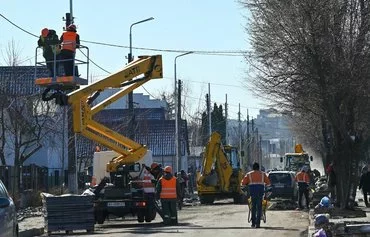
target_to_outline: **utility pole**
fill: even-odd
[[[211,116],[209,115],[211,114],[210,103],[209,94],[206,94],[206,102],[207,110],[208,120],[211,120],[210,119]],[[208,126],[208,131],[209,129],[208,134],[210,138],[211,132],[211,126]],[[208,121],[208,125],[210,125],[210,121],[209,121]]]
[[[251,163],[250,148],[251,139],[250,138],[250,134],[249,125],[250,127],[249,120],[249,112],[247,109],[247,164],[249,165]]]
[[[239,154],[242,154],[241,153],[242,147],[241,138],[241,117],[240,106],[240,102],[239,104],[238,119],[238,131],[239,143],[238,141],[239,145]],[[240,159],[240,167],[243,167],[243,164],[241,155],[240,155],[239,159]]]
[[[177,93],[178,98],[177,99],[178,103],[177,104],[178,108],[177,112],[178,111],[177,115],[178,117],[177,122],[178,120],[178,131],[179,129],[178,135],[176,138],[178,142],[177,141],[179,155],[178,155],[180,159],[177,159],[177,172],[180,172],[181,168],[182,155],[181,148],[181,139],[183,132],[181,118],[181,101],[182,85],[182,81],[180,80],[178,80],[178,95]]]
[[[212,128],[211,113],[211,100],[210,87],[210,83],[208,83],[208,96],[209,94],[208,98],[209,110],[208,116],[209,120],[209,137],[211,136],[212,132]]]
[[[69,192],[74,193],[72,194],[77,194],[78,190],[77,175],[77,160],[76,139],[76,135],[73,130],[72,113],[72,111],[71,106],[67,113],[68,125],[67,133],[68,131],[68,145],[67,143],[68,150],[67,155],[68,153],[68,186]],[[73,4],[72,0],[70,0],[70,12],[66,14],[65,23],[66,21],[66,29],[69,25],[74,23],[73,14]],[[65,177],[64,172],[64,163],[62,166],[62,173],[61,177]],[[63,154],[62,155],[64,156],[64,152],[62,152]],[[63,161],[61,162],[64,162],[64,158]],[[63,143],[64,145],[64,140]]]
[[[228,136],[229,136],[227,127],[228,123],[228,107],[227,98],[227,94],[225,94],[225,137],[226,135],[225,139],[225,143],[228,144]]]
[[[252,158],[253,156],[253,162],[257,161],[256,160],[256,148],[255,137],[254,124],[254,120],[252,116],[251,124],[252,128],[251,129],[251,140],[253,145],[252,146],[253,151],[252,154],[253,152]]]

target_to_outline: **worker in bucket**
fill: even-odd
[[[49,77],[53,77],[57,76],[58,68],[58,64],[57,60],[59,59],[59,51],[60,53],[58,36],[55,31],[56,30],[54,30],[46,28],[42,29],[41,34],[38,41],[38,46],[43,48],[43,55],[45,59],[47,67],[49,71]]]
[[[252,215],[251,219],[252,221],[252,225],[250,225],[254,228],[260,228],[260,223],[262,212],[262,204],[263,198],[265,191],[265,185],[270,186],[271,185],[270,181],[265,172],[261,171],[260,172],[260,168],[259,163],[255,162],[253,165],[253,170],[247,173],[241,182],[241,186],[243,187],[247,185],[248,185],[249,193],[251,197],[252,205],[252,209],[251,213]]]
[[[66,77],[67,76],[73,76],[73,72],[75,55],[76,48],[79,48],[80,44],[80,38],[77,32],[76,26],[73,23],[66,28],[66,32],[63,33],[60,39],[60,41],[62,48],[61,53],[61,57],[63,60],[64,69]]]
[[[165,166],[163,176],[159,180],[156,187],[156,192],[157,198],[160,198],[161,202],[162,209],[164,217],[164,225],[178,225],[177,208],[177,203],[178,193],[180,189],[179,184],[177,180],[173,175],[171,166]]]

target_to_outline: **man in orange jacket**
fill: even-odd
[[[73,71],[75,55],[76,48],[79,48],[80,43],[80,39],[78,34],[75,32],[77,32],[76,27],[73,23],[66,28],[66,32],[63,33],[60,39],[61,46],[62,48],[61,53],[61,57],[63,60],[64,69],[66,77],[67,76],[71,76],[73,75]]]
[[[303,167],[302,167],[301,171],[296,174],[295,179],[298,184],[298,205],[300,209],[304,209],[302,203],[302,197],[304,194],[306,201],[306,208],[309,209],[309,186],[310,180],[309,176],[307,172],[309,167],[305,166]]]
[[[259,165],[256,161],[253,165],[253,171],[250,172],[246,174],[241,183],[241,186],[245,186],[248,185],[249,191],[249,193],[251,197],[252,205],[252,212],[251,210],[252,218],[251,216],[252,223],[252,227],[259,228],[260,228],[260,223],[262,212],[262,203],[265,190],[265,185],[269,186],[270,185],[270,181],[266,174],[266,173],[263,172],[258,169],[260,169]]]
[[[172,174],[172,166],[166,166],[163,171],[164,171],[163,176],[159,180],[156,187],[156,191],[157,197],[159,196],[162,205],[162,209],[164,217],[164,225],[178,225],[177,210],[177,201],[179,194],[180,189],[179,184],[176,178]]]

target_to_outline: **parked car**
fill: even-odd
[[[19,234],[19,230],[18,226],[16,209],[15,205],[6,188],[2,181],[0,179],[0,236],[3,237],[17,237]]]
[[[288,198],[294,200],[296,200],[298,195],[298,186],[296,181],[295,180],[295,173],[290,171],[272,171],[268,173],[268,176],[271,182],[272,191],[271,198],[277,198],[275,197],[284,198]]]

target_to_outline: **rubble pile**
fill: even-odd
[[[297,206],[296,202],[292,200],[274,200],[273,202],[272,200],[270,207],[269,205],[268,210],[295,210]]]
[[[19,209],[17,212],[17,216],[18,222],[19,222],[25,219],[26,218],[42,216],[43,214],[41,205],[40,207],[28,207],[23,209]]]

